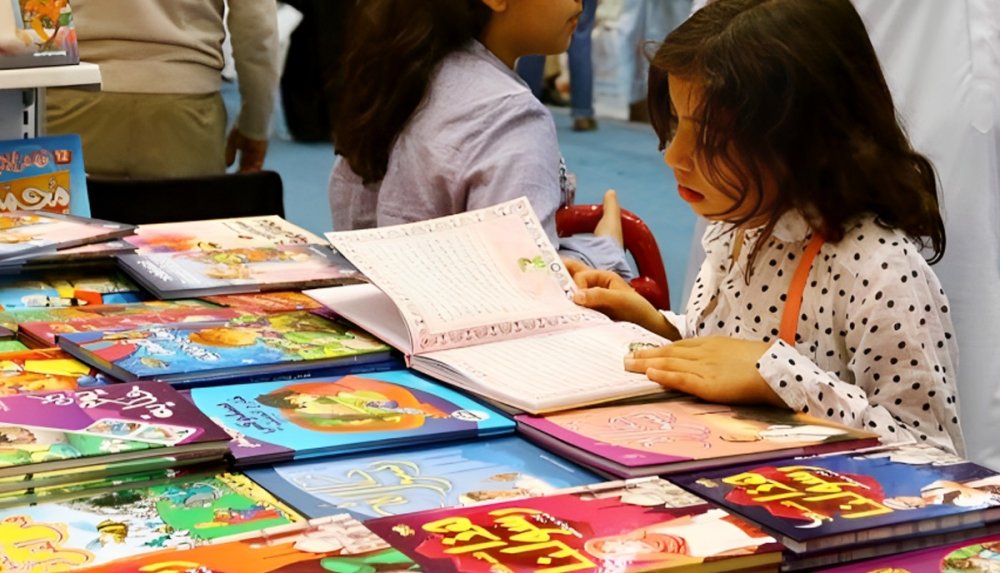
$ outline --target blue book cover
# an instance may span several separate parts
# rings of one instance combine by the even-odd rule
[[[492,439],[347,456],[343,458],[296,462],[246,470],[249,477],[310,519],[348,511],[361,520],[433,509],[549,494],[558,489],[601,482],[602,478],[527,442],[518,436],[506,436]]]
[[[715,502],[781,535],[780,541],[794,551],[805,553],[859,543],[893,539],[908,535],[935,533],[977,527],[1000,519],[1000,475],[989,469],[930,447],[914,446],[812,457],[789,458],[671,476],[672,481],[698,495]]]
[[[407,370],[387,371],[337,377],[244,384],[191,389],[190,395],[195,404],[234,438],[229,448],[237,465],[249,465],[308,458],[323,455],[339,454],[514,432],[514,424],[512,420],[474,400]]]
[[[76,134],[62,135],[0,141],[0,211],[39,210],[89,217],[90,213],[80,136]]]

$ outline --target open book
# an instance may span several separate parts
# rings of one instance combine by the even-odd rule
[[[623,358],[635,346],[663,345],[668,341],[633,324],[615,323],[600,313],[575,305],[569,298],[575,286],[525,198],[483,209],[413,224],[326,234],[332,245],[367,277],[371,284],[305,291],[309,295],[406,354],[411,367],[453,385],[523,411],[541,413],[663,391],[643,375],[624,371]]]

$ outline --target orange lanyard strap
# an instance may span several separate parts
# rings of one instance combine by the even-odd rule
[[[818,232],[814,232],[811,240],[807,246],[796,269],[788,289],[779,332],[779,337],[788,344],[794,347],[804,290],[813,261],[824,243],[824,239]]]

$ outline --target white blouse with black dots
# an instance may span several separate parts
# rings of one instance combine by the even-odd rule
[[[755,257],[756,272],[746,281],[748,259],[762,233],[760,229],[746,231],[738,260],[731,264],[735,233],[722,223],[710,223],[702,241],[706,254],[684,314],[665,313],[684,338],[715,335],[775,342],[756,365],[763,378],[792,409],[878,432],[886,442],[916,439],[964,456],[964,442],[959,424],[955,367],[958,351],[946,297],[937,278],[915,244],[901,232],[880,228],[871,216],[848,228],[842,241],[823,245],[812,265],[804,292],[794,348],[777,337],[789,284],[812,233],[799,212],[784,214]]]

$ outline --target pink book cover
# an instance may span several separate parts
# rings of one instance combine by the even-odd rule
[[[826,573],[946,573],[993,572],[1000,571],[1000,533],[970,539],[966,541],[879,558],[822,570]]]
[[[368,520],[366,526],[424,568],[435,573],[548,572],[633,572],[664,571],[677,567],[739,570],[776,564],[780,559],[780,545],[755,526],[679,490],[664,480],[654,479],[619,487],[585,486],[568,493],[470,507],[442,509]]]

